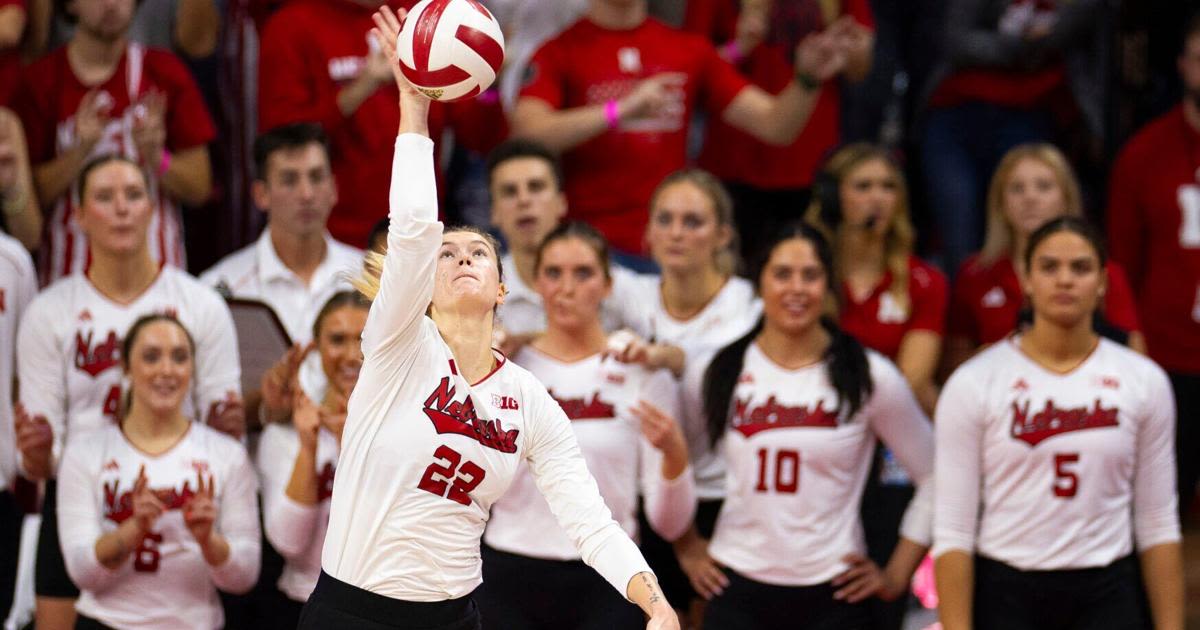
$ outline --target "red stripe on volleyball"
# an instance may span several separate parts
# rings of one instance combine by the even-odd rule
[[[487,34],[482,31],[461,24],[456,32],[456,38],[464,43],[478,54],[485,60],[496,74],[499,70],[504,60],[504,52],[500,44]]]
[[[434,0],[423,11],[414,29],[413,46],[414,65],[417,70],[428,71],[429,67],[429,54],[432,47],[436,29],[443,13],[451,0]]]
[[[434,71],[420,71],[409,68],[404,64],[400,64],[401,71],[410,82],[417,86],[427,88],[444,88],[471,77],[467,72],[456,66],[450,66]]]

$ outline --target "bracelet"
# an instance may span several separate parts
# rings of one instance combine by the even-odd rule
[[[160,161],[158,166],[157,175],[160,178],[164,176],[168,169],[171,162],[171,154],[166,149],[162,149]]]
[[[608,100],[603,107],[608,129],[618,129],[620,122],[620,118],[618,108],[618,102],[615,100]]]
[[[731,39],[721,48],[727,61],[733,64],[738,64],[745,59],[745,55],[735,39]]]
[[[813,91],[819,88],[822,82],[807,72],[797,72],[795,75],[795,79],[806,91]]]

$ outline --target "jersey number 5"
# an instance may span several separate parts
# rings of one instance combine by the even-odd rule
[[[773,480],[768,473],[771,461],[769,449],[762,448],[757,451],[759,467],[757,484],[754,488],[756,492],[764,493],[772,490],[772,483],[775,492],[792,494],[797,493],[800,473],[800,454],[797,450],[783,449],[775,451]]]
[[[1078,477],[1074,470],[1074,465],[1078,463],[1080,457],[1078,453],[1064,454],[1060,453],[1054,455],[1055,473],[1055,481],[1052,487],[1054,496],[1061,498],[1072,498],[1076,495],[1078,483]]]
[[[461,454],[447,446],[442,445],[434,452],[434,457],[445,462],[430,463],[417,486],[421,489],[464,505],[470,505],[471,501],[469,495],[484,479],[486,472],[472,461],[462,461]]]

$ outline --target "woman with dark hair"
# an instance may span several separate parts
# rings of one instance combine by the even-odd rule
[[[1173,395],[1165,372],[1146,357],[1096,334],[1091,317],[1108,289],[1105,251],[1096,230],[1076,217],[1059,217],[1031,232],[1024,253],[1021,283],[1034,315],[1029,329],[1007,337],[962,365],[945,384],[936,411],[937,436],[935,549],[941,621],[945,630],[1166,629],[1184,628],[1184,588],[1175,480]],[[1149,616],[1143,602],[1143,592],[1149,599]]]
[[[833,258],[828,244],[815,228],[797,222],[780,231],[763,249],[766,259],[756,275],[764,316],[752,331],[718,352],[704,371],[703,403],[713,444],[719,444],[727,466],[726,495],[708,550],[708,565],[696,580],[710,599],[705,618],[705,629],[785,627],[847,630],[869,627],[870,617],[863,601],[873,596],[891,600],[901,595],[928,545],[931,523],[932,430],[903,377],[891,361],[863,347],[826,315],[835,295],[830,285]],[[901,525],[901,540],[884,571],[867,558],[858,507],[878,436],[889,446],[920,488]]]
[[[255,476],[244,447],[236,440],[189,418],[184,408],[194,374],[195,346],[189,332],[172,316],[156,314],[140,317],[124,336],[121,349],[121,366],[129,384],[121,424],[110,423],[92,431],[72,432],[58,475],[58,527],[68,573],[81,590],[75,627],[90,630],[113,628],[185,628],[208,630],[224,627],[223,613],[216,589],[239,594],[252,589],[259,572],[260,537]]]
[[[295,392],[290,423],[270,423],[263,429],[255,458],[262,482],[264,524],[267,540],[285,559],[272,614],[266,617],[277,628],[295,628],[303,605],[319,578],[321,550],[328,521],[329,505],[348,399],[357,381],[363,358],[360,343],[370,304],[362,295],[355,291],[343,291],[333,295],[317,313],[312,332],[313,343],[302,363],[292,388]]]
[[[615,519],[632,538],[639,534],[637,512],[639,493],[643,494],[648,523],[663,539],[674,540],[690,526],[695,508],[694,485],[683,434],[673,417],[678,411],[678,387],[667,369],[650,370],[643,364],[618,362],[609,356],[609,347],[620,344],[620,336],[608,337],[602,323],[602,303],[612,289],[607,242],[594,228],[582,223],[566,223],[549,233],[536,252],[534,283],[545,309],[546,328],[513,358],[540,380],[566,413],[583,455]],[[641,612],[617,596],[583,561],[565,533],[558,527],[532,476],[523,470],[494,507],[483,540],[484,582],[477,595],[486,626],[511,630],[526,628],[633,628],[641,623]]]

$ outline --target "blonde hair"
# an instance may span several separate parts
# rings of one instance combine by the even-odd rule
[[[884,265],[893,278],[888,292],[899,307],[906,312],[911,310],[909,295],[909,259],[914,249],[915,231],[910,218],[909,201],[906,181],[900,167],[885,149],[876,145],[861,142],[847,145],[833,154],[824,165],[823,172],[837,183],[839,198],[842,182],[856,169],[867,162],[880,161],[886,165],[896,185],[897,197],[884,243]],[[832,243],[838,243],[834,229],[823,222],[819,197],[814,197],[805,214],[805,220],[818,229]],[[839,279],[844,275],[841,268],[835,268],[835,277]],[[835,262],[835,266],[840,267],[840,263]]]
[[[1077,217],[1082,215],[1082,198],[1077,178],[1068,160],[1060,150],[1048,143],[1026,143],[1013,148],[1004,155],[992,176],[987,195],[987,218],[984,244],[979,255],[981,264],[989,264],[1006,255],[1010,254],[1015,240],[1014,230],[1004,210],[1004,197],[1007,184],[1017,166],[1025,160],[1036,160],[1053,171],[1064,199],[1064,211],[1062,215]]]
[[[374,300],[380,288],[380,280],[387,254],[369,250],[364,257],[362,271],[355,277],[350,280],[352,287],[369,300]],[[470,225],[446,227],[443,234],[466,232],[478,235],[489,245],[495,258],[500,283],[504,280],[503,264],[500,257],[500,246],[498,241],[494,236],[480,228]]]
[[[728,227],[732,235],[729,244],[722,250],[715,252],[713,261],[718,270],[724,275],[731,275],[737,271],[740,263],[737,253],[738,237],[734,220],[734,210],[732,198],[720,180],[707,171],[696,168],[686,168],[671,173],[660,182],[653,192],[649,202],[651,218],[659,197],[665,190],[677,184],[686,183],[693,185],[707,197],[712,205],[718,225]]]

